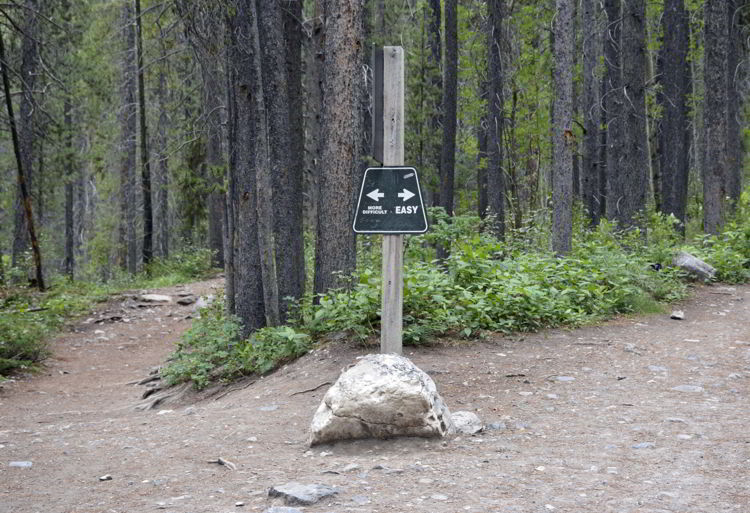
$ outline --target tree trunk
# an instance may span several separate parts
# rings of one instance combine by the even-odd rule
[[[254,96],[255,86],[253,82],[259,78],[255,74],[253,63],[253,43],[251,9],[254,0],[235,0],[235,14],[230,18],[231,56],[231,72],[233,77],[236,111],[236,120],[230,147],[234,148],[236,162],[237,212],[236,240],[237,244],[237,263],[235,303],[236,312],[243,325],[241,336],[245,338],[251,333],[265,325],[265,316],[258,229],[258,201],[255,159],[257,104]]]
[[[209,55],[202,59],[201,66],[203,77],[203,96],[206,148],[205,162],[206,166],[206,178],[209,185],[208,204],[208,245],[213,254],[213,264],[217,267],[223,267],[224,263],[223,238],[224,196],[222,192],[225,174],[225,165],[222,146],[222,120],[224,107],[222,98],[225,96],[222,86],[220,69],[215,60],[216,55]]]
[[[226,315],[236,315],[236,286],[237,274],[235,264],[235,258],[237,245],[236,232],[237,221],[236,208],[239,202],[236,183],[237,155],[236,151],[238,126],[237,113],[236,87],[237,83],[232,58],[237,52],[232,41],[232,36],[228,33],[232,23],[228,23],[225,40],[225,53],[224,58],[226,66],[227,128],[227,147],[228,151],[227,160],[227,190],[225,196],[225,228],[224,237],[225,273],[225,299]]]
[[[146,109],[144,75],[144,62],[142,38],[142,29],[140,0],[134,0],[135,4],[136,39],[137,65],[139,114],[140,126],[140,140],[142,171],[141,177],[142,187],[144,223],[143,228],[143,245],[142,250],[143,262],[145,269],[153,257],[153,214],[151,192],[151,179],[149,145],[146,118]]]
[[[581,163],[578,139],[574,136],[571,147],[572,155],[572,193],[574,198],[580,199],[581,195],[581,184],[580,169]],[[582,50],[579,41],[579,13],[578,4],[579,0],[574,0],[573,7],[573,61],[572,65],[573,73],[576,74],[579,67],[579,54]],[[571,132],[572,130],[574,121],[580,119],[580,107],[581,99],[579,81],[573,81],[572,86],[572,101]]]
[[[742,119],[743,107],[743,101],[740,90],[740,85],[745,75],[745,68],[740,61],[744,58],[744,38],[740,21],[742,14],[740,10],[746,0],[728,0],[728,24],[729,36],[727,62],[727,161],[726,193],[728,198],[728,207],[733,213],[742,193],[743,163]]]
[[[41,292],[45,290],[43,275],[41,252],[35,231],[31,200],[24,170],[24,161],[14,115],[7,65],[3,37],[0,30],[0,66],[2,66],[2,79],[9,124],[16,161],[18,184],[23,204],[29,239],[31,243],[32,250],[36,273],[36,285]]]
[[[430,81],[433,94],[432,103],[426,108],[432,108],[433,112],[430,119],[431,136],[428,140],[428,156],[425,161],[429,170],[426,174],[427,183],[433,185],[429,188],[432,195],[432,205],[440,206],[440,161],[442,138],[442,115],[439,94],[442,90],[443,85],[441,72],[442,50],[441,30],[442,14],[440,0],[428,0],[429,26],[427,32],[429,51],[429,59]]]
[[[706,0],[704,7],[705,31],[705,63],[704,76],[705,90],[704,113],[705,152],[703,184],[704,202],[704,229],[707,233],[716,234],[721,230],[724,220],[725,210],[724,199],[726,195],[727,160],[727,86],[728,54],[729,50],[728,7],[726,0]]]
[[[599,93],[600,89],[600,81],[597,76],[597,68],[601,50],[601,43],[596,4],[595,0],[583,0],[583,100],[584,125],[583,146],[583,158],[581,174],[581,199],[589,217],[591,226],[595,226],[599,224],[601,210],[600,203],[600,124],[601,114]]]
[[[267,117],[268,162],[273,194],[273,225],[278,292],[277,305],[280,323],[286,321],[290,304],[285,298],[300,299],[304,289],[304,254],[302,222],[302,179],[297,158],[291,144],[300,142],[290,129],[293,113],[298,121],[297,112],[292,113],[292,102],[296,108],[299,104],[299,89],[295,86],[295,98],[290,95],[289,80],[290,66],[286,57],[293,57],[285,42],[281,0],[274,0],[258,7],[259,36],[263,43],[260,48],[263,95]]]
[[[453,216],[454,206],[455,152],[456,144],[457,102],[458,37],[458,16],[456,0],[446,0],[444,5],[445,25],[445,58],[442,107],[443,117],[443,131],[441,161],[441,205],[449,216]]]
[[[164,40],[166,36],[162,31],[161,57],[162,61],[159,73],[159,84],[157,93],[158,97],[159,111],[158,129],[159,161],[157,181],[156,203],[157,225],[156,249],[159,256],[166,259],[169,255],[169,183],[170,179],[169,172],[168,133],[170,121],[167,113],[169,93],[166,70],[167,49]]]
[[[660,74],[662,86],[662,101],[663,114],[661,130],[661,211],[666,214],[673,214],[681,223],[681,230],[683,234],[686,221],[687,194],[688,190],[690,125],[688,100],[691,92],[690,68],[687,60],[689,48],[689,19],[684,4],[684,0],[666,0],[662,22],[664,37]]]
[[[135,274],[137,269],[136,215],[135,186],[137,112],[136,107],[136,77],[135,34],[133,16],[133,5],[129,2],[123,2],[120,24],[123,28],[123,58],[121,66],[122,79],[120,88],[121,104],[119,116],[121,128],[120,155],[120,222],[119,226],[120,246],[120,267],[131,274]]]
[[[322,145],[321,139],[322,131],[323,79],[323,70],[325,62],[325,24],[324,19],[323,0],[314,0],[313,17],[305,57],[305,100],[304,104],[305,115],[304,119],[305,127],[305,157],[303,181],[304,193],[304,207],[303,222],[306,227],[317,233],[317,213],[319,202],[319,175]]]
[[[605,34],[605,58],[607,65],[606,87],[607,141],[606,167],[607,173],[607,197],[606,202],[607,218],[621,222],[624,217],[624,210],[621,206],[625,193],[625,189],[628,185],[623,176],[624,158],[622,149],[625,142],[624,103],[620,42],[620,34],[622,25],[620,0],[605,0],[605,7],[607,15],[607,30]]]
[[[493,215],[492,230],[496,237],[503,239],[505,232],[505,201],[506,191],[503,164],[504,82],[502,63],[502,43],[503,0],[488,0],[489,20],[489,33],[487,37],[489,48],[489,74],[488,103],[489,109],[487,147],[488,160],[487,169],[487,190],[489,213]]]
[[[624,106],[624,143],[623,150],[626,157],[622,159],[618,179],[620,191],[615,217],[623,228],[635,223],[637,214],[645,209],[649,184],[648,180],[649,158],[646,121],[645,91],[646,61],[645,0],[628,0],[623,6],[622,51],[622,67]]]
[[[555,45],[554,49],[555,63],[555,123],[553,140],[554,158],[553,200],[554,206],[553,236],[552,249],[558,255],[567,255],[572,249],[572,216],[573,172],[572,151],[575,147],[572,129],[573,59],[575,48],[574,11],[573,0],[556,0]]]
[[[65,245],[64,272],[70,281],[74,281],[75,263],[74,218],[74,188],[75,184],[74,173],[73,150],[73,129],[72,116],[71,112],[72,108],[70,96],[66,96],[64,102],[64,126],[65,154],[64,158],[65,176]]]
[[[21,83],[21,94],[18,130],[19,147],[24,178],[29,193],[32,189],[34,180],[33,171],[36,119],[37,110],[34,99],[34,91],[37,80],[39,63],[39,46],[38,42],[40,29],[39,14],[40,6],[38,0],[26,0],[22,11],[24,16],[23,33],[21,37],[21,75],[23,79]],[[15,267],[21,264],[24,253],[28,250],[30,242],[24,200],[21,194],[19,182],[15,203],[14,235],[13,240],[11,265]]]
[[[355,194],[354,170],[358,169],[360,152],[358,147],[360,142],[359,95],[362,91],[360,66],[362,47],[362,13],[361,2],[346,0],[325,0],[326,28],[324,77],[323,124],[326,128],[322,152],[322,161],[326,164],[321,169],[318,214],[324,222],[318,222],[316,254],[315,293],[322,294],[335,287],[351,285],[348,281],[340,281],[337,272],[345,279],[355,270],[356,258],[355,238],[351,226],[352,212]]]
[[[477,128],[478,149],[477,160],[477,213],[481,219],[485,219],[488,212],[488,175],[487,171],[488,151],[488,141],[487,118],[485,115]]]

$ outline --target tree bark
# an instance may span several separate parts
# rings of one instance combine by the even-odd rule
[[[304,111],[305,156],[303,180],[304,204],[303,224],[317,234],[318,209],[319,201],[319,167],[321,160],[322,143],[321,139],[322,129],[323,99],[323,70],[325,62],[325,26],[323,0],[314,0],[313,13],[310,30],[310,36],[306,41],[304,86],[305,92]]]
[[[725,211],[726,183],[728,161],[727,156],[727,88],[728,53],[729,49],[728,8],[726,0],[706,0],[704,7],[705,31],[705,61],[704,78],[705,88],[704,113],[705,153],[703,182],[704,204],[704,231],[715,235],[720,231],[724,222]]]
[[[134,0],[135,6],[136,38],[137,71],[138,83],[138,95],[141,157],[142,170],[141,177],[143,208],[143,245],[142,249],[143,263],[146,269],[153,256],[153,213],[151,193],[151,178],[149,144],[146,117],[146,109],[144,75],[145,71],[142,36],[142,26],[140,0]]]
[[[620,45],[620,36],[622,24],[620,0],[605,0],[605,7],[607,15],[607,30],[605,34],[605,57],[607,68],[606,84],[607,143],[606,150],[607,194],[606,198],[607,218],[621,222],[624,217],[624,211],[621,206],[625,193],[624,189],[628,186],[623,177],[623,146],[625,142],[624,103]]]
[[[456,139],[457,111],[457,81],[458,59],[458,17],[456,0],[446,0],[444,5],[445,25],[444,31],[445,39],[445,57],[442,106],[443,120],[443,131],[441,161],[441,205],[449,216],[453,216],[454,204],[455,157]]]
[[[75,265],[74,208],[74,188],[75,184],[73,154],[73,135],[72,108],[70,96],[66,96],[64,100],[64,128],[65,154],[64,158],[65,176],[65,243],[64,272],[70,281],[74,280]]]
[[[133,5],[127,1],[122,4],[120,24],[123,28],[122,37],[123,44],[122,53],[120,94],[121,104],[119,115],[120,121],[120,221],[119,228],[120,250],[119,257],[120,267],[131,274],[135,274],[137,270],[136,211],[135,191],[136,179],[136,132],[137,128],[136,79],[135,34],[133,16]]]
[[[293,150],[292,144],[299,144],[298,131],[292,132],[291,128],[292,114],[300,122],[296,112],[292,113],[292,103],[297,108],[300,102],[299,88],[295,87],[296,98],[292,96],[288,78],[291,66],[286,58],[290,57],[298,63],[299,59],[291,55],[292,51],[286,44],[281,0],[274,0],[258,7],[259,36],[263,43],[260,48],[263,95],[267,117],[268,161],[273,193],[273,225],[278,292],[277,307],[279,314],[278,322],[286,322],[290,303],[284,298],[301,299],[304,287],[304,255],[302,217],[302,176],[298,165],[299,161]]]
[[[2,76],[5,99],[14,152],[16,160],[18,184],[23,204],[29,239],[31,244],[36,273],[36,285],[41,292],[45,290],[43,275],[41,252],[35,231],[31,200],[26,181],[22,151],[16,124],[8,75],[8,69],[2,32],[0,30],[0,64],[2,68]]]
[[[35,132],[37,121],[37,109],[35,104],[34,91],[37,79],[40,58],[38,41],[40,30],[39,12],[40,6],[38,0],[26,0],[23,8],[24,18],[21,39],[21,92],[20,108],[17,132],[24,179],[29,192],[33,189],[34,177],[33,168],[35,145]],[[11,266],[15,267],[21,264],[24,253],[28,250],[30,242],[25,207],[25,201],[21,193],[19,182],[15,203],[14,233],[12,251]]]
[[[599,93],[600,89],[600,81],[597,76],[597,68],[601,50],[601,43],[596,4],[595,0],[583,0],[582,26],[583,32],[583,100],[584,128],[583,143],[583,154],[581,176],[581,198],[588,215],[592,227],[599,224],[601,210],[600,201],[600,127],[601,114]]]
[[[615,217],[623,228],[635,224],[637,215],[645,210],[649,186],[648,175],[650,157],[648,149],[646,107],[645,102],[646,52],[646,17],[645,0],[628,0],[623,6],[622,53],[622,66],[624,106],[624,155],[628,157],[622,159],[618,180],[620,184],[620,194]]]
[[[254,81],[259,80],[254,71],[253,42],[251,9],[254,5],[254,0],[234,0],[235,13],[230,17],[231,57],[230,71],[233,76],[236,111],[236,120],[230,147],[234,148],[236,162],[237,212],[236,240],[237,244],[237,272],[235,278],[235,308],[243,326],[241,337],[245,337],[265,325],[265,312],[258,229],[258,200],[255,161],[257,106]]]
[[[315,294],[322,294],[335,287],[351,285],[346,278],[355,270],[356,258],[355,238],[351,227],[352,211],[355,195],[354,170],[358,169],[360,149],[359,95],[362,91],[360,66],[362,47],[362,6],[359,0],[325,0],[326,26],[324,75],[323,124],[325,131],[321,161],[326,163],[321,169],[318,214],[323,222],[318,222],[316,251]],[[337,273],[346,280],[341,282]]]
[[[664,39],[660,73],[662,88],[661,103],[663,110],[661,133],[661,211],[666,214],[673,214],[681,223],[680,230],[683,234],[686,218],[689,166],[690,121],[688,100],[691,92],[691,78],[688,60],[689,44],[689,19],[683,0],[666,0],[662,20]]]
[[[443,86],[441,70],[442,56],[442,41],[441,36],[442,12],[440,0],[428,0],[429,23],[427,34],[429,49],[428,60],[430,76],[430,82],[433,95],[431,105],[427,108],[432,108],[433,112],[430,119],[431,136],[428,140],[428,155],[425,160],[429,171],[425,175],[432,196],[432,205],[440,206],[440,162],[442,138],[442,108],[440,94]]]
[[[729,36],[727,60],[727,165],[726,193],[728,198],[727,210],[734,211],[742,193],[743,163],[744,158],[742,135],[742,124],[743,103],[740,90],[740,85],[745,75],[744,68],[741,62],[745,57],[744,52],[744,38],[740,21],[742,14],[739,9],[744,5],[745,0],[727,0],[728,6],[728,24]]]
[[[572,249],[572,218],[573,170],[572,151],[575,147],[572,129],[573,61],[575,48],[574,11],[573,0],[556,0],[555,45],[554,49],[555,61],[555,123],[553,140],[554,158],[553,200],[554,206],[552,248],[557,255],[567,255]]]
[[[169,255],[169,186],[170,178],[169,173],[168,134],[170,122],[168,112],[169,86],[167,80],[167,50],[165,42],[166,35],[162,30],[161,39],[161,57],[162,61],[159,73],[158,90],[157,90],[159,109],[158,130],[159,160],[156,190],[156,214],[157,223],[156,252],[161,257],[166,259]]]
[[[487,38],[489,47],[489,74],[488,103],[489,109],[487,147],[488,160],[487,169],[487,192],[489,213],[494,216],[492,223],[492,231],[496,237],[503,239],[505,232],[505,202],[506,190],[503,163],[504,95],[504,79],[502,65],[502,42],[503,0],[488,0],[489,22],[489,33]]]
[[[217,267],[224,267],[223,237],[224,205],[224,195],[222,191],[224,185],[225,165],[222,144],[222,119],[225,106],[222,99],[225,97],[221,80],[221,72],[216,60],[216,55],[203,55],[201,66],[203,78],[203,97],[206,149],[205,161],[206,167],[206,179],[209,186],[208,201],[208,245],[213,254],[213,264]]]

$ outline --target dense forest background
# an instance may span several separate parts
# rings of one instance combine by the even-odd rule
[[[0,280],[4,283],[33,281],[38,286],[57,278],[104,282],[147,271],[159,261],[201,248],[210,249],[214,264],[226,270],[226,310],[241,318],[244,334],[288,320],[293,304],[307,292],[320,294],[351,283],[345,279],[377,242],[374,237],[355,237],[351,229],[354,194],[365,166],[378,164],[370,156],[372,112],[370,53],[382,45],[403,45],[406,56],[406,163],[419,169],[436,224],[443,226],[436,253],[422,252],[421,259],[447,258],[461,231],[450,232],[450,215],[474,216],[485,221],[471,225],[500,241],[515,234],[545,229],[544,249],[560,257],[574,250],[575,222],[594,230],[602,221],[646,233],[649,215],[664,213],[679,238],[720,233],[740,205],[745,175],[748,7],[744,0],[336,0],[11,0],[0,5],[5,109],[0,117]]]

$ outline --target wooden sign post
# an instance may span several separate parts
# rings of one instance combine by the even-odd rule
[[[404,52],[402,47],[394,46],[387,46],[376,52],[374,66],[375,109],[374,116],[374,157],[385,166],[404,166]],[[403,234],[393,235],[385,234],[383,238],[382,249],[382,278],[383,282],[381,320],[381,353],[402,353],[403,268]]]

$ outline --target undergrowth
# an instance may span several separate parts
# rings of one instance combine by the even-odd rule
[[[721,236],[703,237],[687,245],[678,234],[674,217],[653,213],[641,219],[639,228],[620,230],[613,224],[603,220],[595,230],[586,229],[583,213],[577,211],[573,253],[561,259],[542,249],[549,246],[549,229],[539,222],[510,231],[504,242],[494,239],[476,216],[457,216],[450,220],[439,209],[431,212],[433,224],[429,233],[408,238],[405,251],[403,330],[404,344],[425,344],[440,336],[475,337],[487,332],[533,331],[549,327],[582,325],[623,313],[662,313],[665,304],[686,296],[689,277],[671,265],[672,257],[681,249],[697,255],[716,267],[719,281],[740,282],[750,280],[750,223],[746,198],[736,217]],[[240,322],[224,316],[222,303],[211,306],[185,335],[163,374],[170,383],[192,381],[198,389],[218,380],[230,380],[241,375],[266,372],[308,351],[315,339],[341,331],[363,342],[372,341],[380,330],[380,237],[360,237],[358,253],[360,268],[353,278],[353,288],[333,290],[315,302],[309,294],[299,303],[299,317],[288,326],[264,328],[245,340],[239,340]],[[449,259],[437,263],[433,248],[437,242],[451,247]]]
[[[20,371],[33,370],[47,355],[47,340],[50,335],[58,331],[66,320],[90,310],[93,304],[106,300],[112,294],[130,289],[162,287],[204,278],[214,271],[211,267],[211,251],[203,249],[181,252],[167,259],[157,259],[150,265],[148,273],[144,272],[133,276],[118,276],[106,283],[77,281],[73,282],[59,276],[52,277],[47,292],[40,293],[26,287],[0,285],[0,377]],[[9,274],[22,275],[26,273],[12,270]]]

